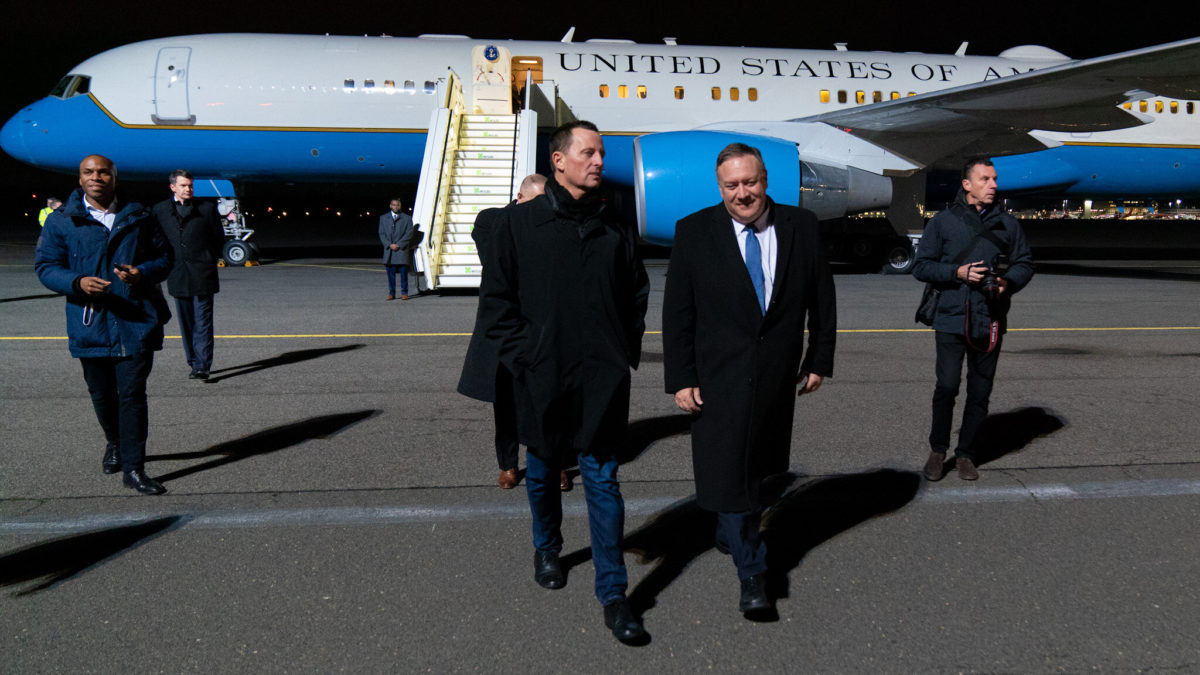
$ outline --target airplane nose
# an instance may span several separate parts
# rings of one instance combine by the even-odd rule
[[[7,154],[16,159],[32,164],[34,160],[30,157],[25,137],[36,125],[28,113],[32,110],[27,108],[8,120],[0,130],[0,146]]]

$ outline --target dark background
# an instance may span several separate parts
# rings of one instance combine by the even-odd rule
[[[1129,3],[833,2],[618,3],[614,2],[533,3],[363,2],[264,5],[230,1],[169,3],[116,2],[89,4],[51,0],[8,4],[0,24],[0,48],[5,66],[0,96],[0,118],[7,120],[25,105],[45,96],[59,79],[81,61],[104,50],[140,40],[193,33],[237,32],[413,36],[423,33],[459,33],[478,38],[558,40],[574,25],[576,39],[623,38],[652,43],[672,35],[682,44],[741,45],[828,49],[836,42],[848,42],[851,49],[953,53],[962,41],[970,41],[969,54],[993,55],[1018,44],[1042,44],[1079,59],[1187,38],[1199,31],[1190,20],[1158,3]],[[324,185],[315,186],[251,185],[243,196],[244,208],[261,219],[270,205],[272,218],[327,213],[332,218],[361,218],[368,209],[378,214],[392,191],[411,198],[416,186]],[[66,196],[77,185],[74,178],[24,166],[0,152],[0,232],[30,221],[50,193]],[[129,197],[152,201],[166,196],[165,185],[126,184],[122,188]]]

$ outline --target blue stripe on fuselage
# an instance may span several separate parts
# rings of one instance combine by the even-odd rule
[[[993,158],[1001,190],[1007,193],[1043,191],[1057,195],[1107,197],[1200,197],[1200,148],[1189,147],[1108,146],[1080,144],[1062,146],[1033,153]]]

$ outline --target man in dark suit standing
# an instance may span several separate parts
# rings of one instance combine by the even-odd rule
[[[552,176],[548,178],[544,195],[507,209],[508,217],[495,229],[483,268],[479,317],[503,364],[513,376],[519,437],[527,447],[526,488],[532,514],[535,581],[547,589],[563,588],[566,581],[558,557],[563,545],[561,492],[557,484],[562,466],[578,461],[587,503],[596,596],[603,606],[605,624],[621,642],[639,642],[647,635],[625,596],[628,580],[622,552],[624,505],[617,476],[619,450],[626,441],[632,373],[639,363],[650,284],[636,247],[636,234],[605,197],[600,185],[605,156],[602,138],[592,123],[574,120],[556,129],[550,141]]]
[[[409,215],[402,212],[402,204],[399,198],[390,200],[389,211],[380,216],[379,229],[379,237],[384,248],[383,259],[388,281],[388,294],[386,300],[394,300],[396,291],[396,277],[399,273],[401,284],[401,300],[408,300],[408,281],[407,266],[413,237],[415,230],[412,219]]]
[[[698,505],[717,514],[717,546],[732,555],[741,584],[739,608],[743,613],[760,612],[772,607],[765,588],[766,548],[759,534],[762,510],[760,487],[763,478],[788,470],[795,397],[816,391],[832,373],[836,331],[836,309],[833,279],[821,248],[816,218],[810,211],[774,203],[767,195],[767,170],[758,149],[736,142],[723,149],[717,159],[716,175],[723,203],[699,211],[677,222],[664,297],[663,332],[666,389],[681,410],[693,413],[692,430],[693,463]],[[810,344],[805,354],[803,339],[806,317]]]
[[[193,176],[186,170],[178,169],[169,174],[169,186],[174,196],[156,204],[152,210],[174,253],[173,265],[167,280],[168,291],[176,300],[185,354],[191,370],[188,378],[206,380],[211,369],[214,349],[213,318],[214,295],[219,291],[217,261],[221,257],[225,238],[216,205],[210,201],[193,199]]]
[[[507,369],[500,363],[495,344],[486,339],[486,327],[478,317],[469,346],[458,386],[459,393],[475,399],[493,403],[496,454],[500,472],[496,483],[503,489],[513,489],[518,483],[519,445],[511,376]],[[546,178],[538,174],[531,174],[523,179],[518,189],[516,200],[502,208],[489,208],[478,213],[471,235],[480,261],[486,260],[494,231],[507,220],[507,209],[517,204],[524,203],[544,193]],[[564,470],[560,474],[560,489],[568,489],[566,474]]]

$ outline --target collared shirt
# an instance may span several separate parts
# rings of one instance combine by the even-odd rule
[[[773,222],[769,220],[771,209],[768,208],[752,225],[760,245],[764,284],[764,303],[769,306],[772,294],[777,258],[777,240]],[[746,241],[750,233],[746,229],[747,225],[730,218],[734,228],[743,262],[746,255]]]
[[[111,232],[115,223],[115,219],[118,208],[118,200],[114,198],[107,211],[93,206],[91,202],[85,196],[83,200],[85,207],[91,218],[101,223]]]

